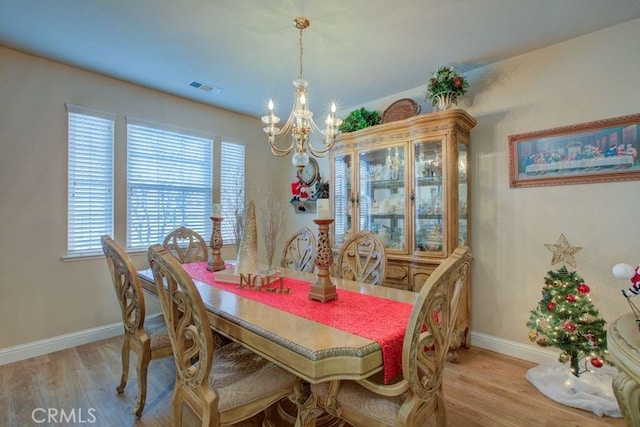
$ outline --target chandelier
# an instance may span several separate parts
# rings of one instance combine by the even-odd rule
[[[326,130],[320,130],[313,119],[313,114],[309,108],[306,88],[308,84],[303,75],[303,30],[309,27],[310,21],[305,17],[296,17],[293,24],[299,31],[299,71],[298,78],[292,83],[296,87],[294,104],[288,119],[282,128],[275,127],[281,119],[274,114],[274,104],[270,98],[268,105],[269,113],[261,119],[266,126],[263,130],[267,133],[272,153],[280,158],[288,155],[295,147],[295,152],[292,158],[293,165],[297,167],[299,172],[309,163],[309,156],[307,151],[316,157],[324,157],[333,148],[338,129],[343,120],[336,118],[336,105],[332,103],[330,112],[325,120]],[[286,148],[280,148],[277,143],[282,141],[289,132],[291,132],[292,140]],[[312,145],[312,139],[317,139],[317,147]]]

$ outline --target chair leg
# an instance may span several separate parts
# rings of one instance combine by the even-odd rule
[[[446,418],[447,420],[446,409],[444,399],[442,395],[442,393],[440,393],[440,394],[437,398],[438,401],[436,409],[436,422],[438,427],[446,427],[447,423]]]
[[[122,373],[120,385],[117,387],[117,391],[119,394],[123,392],[127,382],[128,377],[129,363],[130,347],[129,343],[129,339],[125,334],[121,353],[122,361]]]
[[[183,409],[184,402],[181,395],[179,388],[178,382],[176,381],[172,400],[173,414],[173,427],[182,427]]]
[[[204,398],[204,401],[202,402],[201,413],[202,416],[201,421],[201,427],[216,427],[220,425],[219,419],[219,415],[217,411],[217,398],[215,404],[207,398]]]
[[[216,425],[215,421],[212,416],[210,409],[205,407],[203,410],[201,423],[201,427],[215,427]]]
[[[147,389],[147,374],[148,366],[150,362],[150,355],[145,351],[142,356],[138,358],[137,372],[138,380],[138,399],[137,406],[135,411],[135,415],[138,419],[141,415],[145,406]]]

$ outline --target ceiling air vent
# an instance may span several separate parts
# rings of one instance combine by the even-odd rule
[[[197,81],[191,81],[189,84],[191,87],[202,90],[206,92],[212,92],[215,94],[220,94],[224,93],[224,89],[207,84],[202,83]]]

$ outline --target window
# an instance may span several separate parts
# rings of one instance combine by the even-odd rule
[[[100,237],[104,234],[113,235],[113,198],[114,138],[115,115],[67,104],[68,120],[68,232],[67,255],[72,256],[94,255],[102,253]]]
[[[127,126],[127,250],[147,249],[150,244],[162,242],[167,233],[182,225],[198,231],[206,240],[211,233],[213,142],[212,138],[203,137],[185,133],[162,129],[139,122],[129,120]]]
[[[245,146],[236,143],[222,142],[221,147],[220,190],[221,193],[222,217],[226,219],[221,223],[221,232],[224,245],[238,243],[241,236],[241,229],[237,220],[239,218],[243,218],[244,211],[245,189]]]

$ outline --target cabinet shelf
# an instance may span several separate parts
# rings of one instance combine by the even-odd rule
[[[386,219],[404,219],[404,213],[388,213],[390,214],[384,213],[370,213],[369,216],[373,218]]]
[[[441,214],[420,214],[416,215],[416,218],[420,220],[441,220],[443,219],[443,215]]]
[[[380,180],[376,181],[368,181],[372,188],[379,189],[391,189],[404,188],[405,184],[403,180]]]
[[[416,219],[421,220],[436,220],[440,219],[441,221],[444,217],[444,214],[420,214],[420,213],[415,216]],[[457,218],[461,221],[466,221],[468,217],[464,214],[459,214]]]
[[[421,186],[425,187],[436,186],[443,186],[443,180],[441,176],[436,176],[432,177],[416,177],[416,185],[420,187]],[[464,178],[458,177],[458,184],[466,184],[467,180]]]
[[[444,183],[441,176],[435,176],[433,177],[417,177],[416,180],[416,184],[419,186],[440,186]]]

